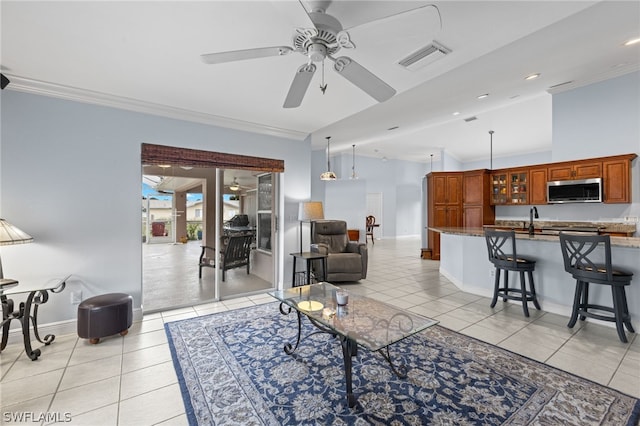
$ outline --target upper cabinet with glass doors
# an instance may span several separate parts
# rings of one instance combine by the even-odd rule
[[[529,186],[527,170],[506,170],[504,171],[493,171],[491,179],[491,199],[491,203],[495,205],[528,204],[528,194]]]

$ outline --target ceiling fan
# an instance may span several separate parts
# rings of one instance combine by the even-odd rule
[[[242,188],[237,180],[237,177],[234,177],[233,182],[229,185],[229,189],[232,191],[238,191]]]
[[[351,40],[350,35],[336,18],[326,13],[326,8],[332,1],[313,1],[311,11],[307,10],[301,0],[299,0],[300,5],[304,8],[311,24],[311,28],[295,28],[292,41],[293,47],[287,46],[277,46],[213,53],[201,55],[201,60],[207,64],[215,64],[274,56],[283,56],[293,52],[298,52],[307,57],[307,61],[298,68],[283,105],[284,108],[294,108],[300,106],[313,76],[317,68],[315,63],[324,63],[325,58],[333,61],[333,67],[336,72],[379,102],[386,101],[396,94],[396,90],[348,56],[334,57],[341,49],[352,49],[356,46]],[[426,6],[422,6],[402,13],[406,13]],[[327,86],[320,86],[323,93]]]

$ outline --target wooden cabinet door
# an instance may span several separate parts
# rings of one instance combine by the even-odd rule
[[[447,202],[448,176],[443,175],[432,175],[432,182],[433,194],[428,195],[433,197],[433,205],[446,204]]]
[[[462,201],[462,175],[458,174],[447,176],[446,184],[447,192],[446,199],[447,204],[460,204]]]
[[[529,177],[528,170],[515,170],[509,173],[509,185],[508,192],[509,196],[508,201],[511,204],[516,204],[521,205],[529,203],[528,197],[529,185]]]
[[[629,197],[631,192],[630,185],[629,160],[623,159],[619,160],[603,161],[604,176],[603,174],[603,186],[604,196],[603,201],[606,203],[631,203]]]
[[[435,206],[433,210],[433,227],[447,227],[448,225],[447,206],[443,205],[441,206]]]
[[[494,172],[491,176],[491,204],[496,205],[507,205],[508,189],[508,172],[497,171],[499,172]]]
[[[547,204],[547,168],[533,168],[529,170],[529,204],[533,205],[538,204]]]
[[[548,175],[549,181],[565,180],[569,180],[573,179],[573,170],[571,165],[564,165],[560,166],[550,166],[548,169]]]
[[[549,166],[548,171],[548,177],[550,181],[563,180],[571,180],[592,178],[596,178],[602,176],[602,163],[595,161],[578,162],[571,164],[564,163],[559,165]]]
[[[590,163],[579,163],[574,166],[574,179],[578,179],[597,178],[602,176],[602,162],[592,162]]]
[[[463,180],[463,203],[466,205],[479,205],[483,203],[485,187],[485,173],[477,172],[479,173],[465,174]]]
[[[462,227],[462,211],[460,206],[455,205],[448,205],[446,213],[447,227]]]
[[[483,223],[483,207],[479,205],[474,206],[468,206],[464,207],[463,214],[463,226],[466,228],[478,228],[482,227]]]

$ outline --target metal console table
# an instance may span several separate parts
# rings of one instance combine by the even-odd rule
[[[52,334],[48,334],[41,338],[38,329],[38,310],[39,306],[47,302],[49,298],[49,293],[59,293],[63,291],[70,276],[70,275],[60,279],[51,280],[43,285],[36,286],[20,284],[15,280],[4,279],[0,286],[0,300],[2,308],[2,337],[0,345],[0,351],[4,350],[7,345],[10,325],[13,320],[18,320],[21,324],[25,351],[28,357],[32,360],[36,360],[41,354],[40,349],[33,349],[31,345],[31,334],[30,329],[32,324],[34,337],[40,342],[46,345],[51,344],[56,337]],[[25,301],[19,303],[17,310],[13,310],[15,305],[13,300],[16,296],[21,297],[27,296]]]

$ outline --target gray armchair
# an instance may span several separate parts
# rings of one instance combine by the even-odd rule
[[[315,271],[316,276],[323,277],[325,281],[332,282],[357,281],[366,278],[368,259],[368,253],[366,244],[350,242],[348,236],[346,222],[341,220],[320,220],[312,222],[311,251],[328,255],[327,260],[327,270],[325,274],[320,265]]]

